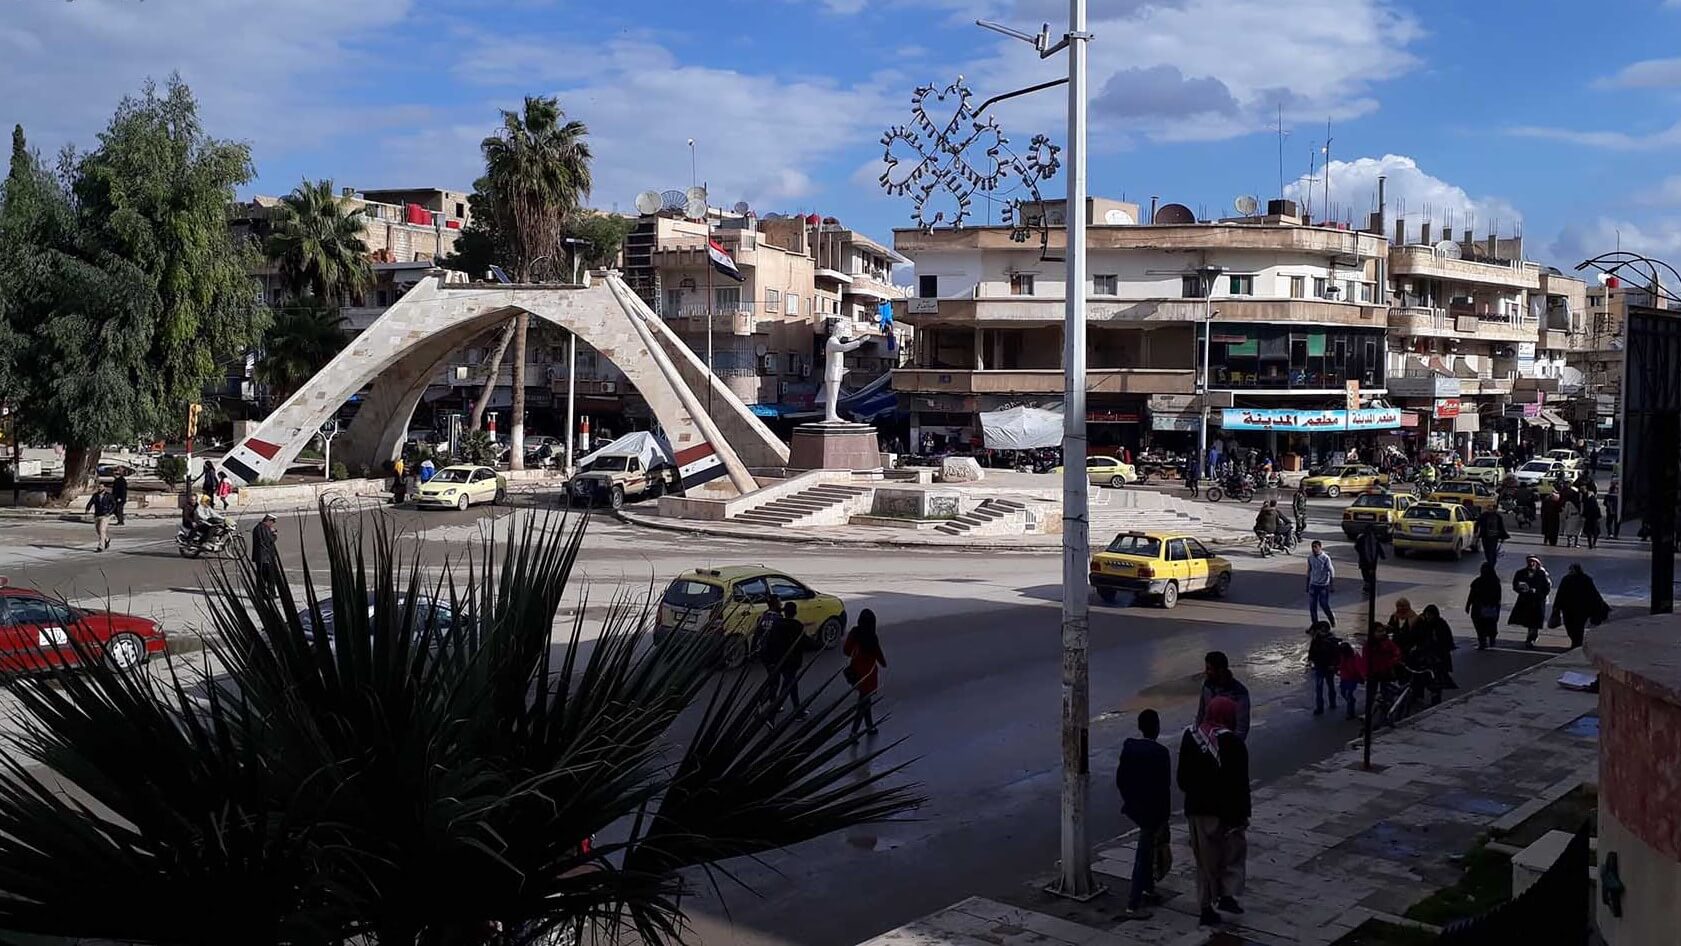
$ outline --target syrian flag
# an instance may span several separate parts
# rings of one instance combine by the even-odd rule
[[[738,281],[744,281],[744,277],[727,251],[716,240],[708,239],[708,252],[712,265],[717,271]]]

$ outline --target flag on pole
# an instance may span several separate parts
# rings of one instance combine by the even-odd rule
[[[738,281],[744,281],[744,277],[740,272],[729,253],[716,240],[708,239],[708,252],[712,265],[717,271]]]

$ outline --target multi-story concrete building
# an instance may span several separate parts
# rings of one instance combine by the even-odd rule
[[[1381,234],[1302,224],[1290,202],[1274,202],[1267,215],[1210,222],[1136,225],[1138,206],[1094,197],[1088,202],[1088,434],[1096,447],[1158,443],[1180,450],[1195,445],[1201,414],[1197,393],[1203,322],[1209,318],[1212,439],[1222,436],[1278,452],[1316,452],[1338,445],[1343,436],[1288,431],[1221,431],[1227,409],[1316,411],[1346,408],[1349,382],[1368,400],[1385,395],[1385,303],[1381,289],[1387,245]],[[916,264],[916,292],[903,309],[917,329],[913,361],[893,375],[915,442],[979,442],[978,413],[1023,404],[1061,409],[1065,205],[1047,201],[1048,249],[1042,252],[1037,239],[1017,243],[1007,227],[895,231],[895,247]]]
[[[731,391],[765,417],[798,417],[815,412],[821,373],[820,342],[837,318],[848,320],[853,335],[882,335],[873,311],[880,301],[904,297],[891,283],[891,266],[903,258],[832,220],[815,217],[758,217],[712,209],[706,222],[661,215],[644,216],[625,244],[626,281],[666,320],[691,349],[706,359]],[[849,385],[861,385],[891,366],[897,355],[877,341],[855,353]],[[709,238],[728,254],[743,278],[739,281],[714,269],[706,247]]]
[[[1587,289],[1587,327],[1583,344],[1570,355],[1570,365],[1580,372],[1584,395],[1576,402],[1572,418],[1579,433],[1586,437],[1605,438],[1617,436],[1618,415],[1621,405],[1625,331],[1629,306],[1665,307],[1665,302],[1648,289],[1629,285],[1616,277],[1609,277]]]
[[[1503,442],[1524,435],[1544,443],[1547,436],[1569,430],[1569,423],[1558,409],[1575,382],[1566,373],[1564,358],[1582,332],[1586,288],[1582,281],[1523,258],[1521,240],[1491,237],[1479,242],[1466,230],[1456,239],[1431,232],[1429,223],[1410,231],[1405,221],[1397,221],[1387,259],[1393,293],[1389,315],[1389,393],[1391,402],[1405,411],[1402,429],[1426,446],[1480,451],[1498,449]]]

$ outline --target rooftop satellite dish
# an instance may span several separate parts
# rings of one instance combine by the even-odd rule
[[[749,204],[745,201],[737,201],[732,208],[733,212],[744,215],[750,212],[751,209]]]
[[[1187,206],[1177,203],[1169,203],[1160,207],[1154,217],[1153,223],[1175,225],[1192,224],[1196,222],[1196,216]]]
[[[649,190],[638,194],[635,200],[635,207],[640,214],[649,215],[658,213],[663,208],[663,201],[659,193],[655,191]]]
[[[669,211],[683,211],[688,203],[688,196],[683,190],[666,190],[660,194],[662,201],[662,209]]]
[[[779,213],[774,212],[763,215],[762,219],[768,221],[782,219],[784,215]]]
[[[1458,259],[1462,258],[1462,247],[1456,242],[1449,239],[1445,239],[1436,243],[1433,248],[1440,255],[1448,259]]]
[[[1259,209],[1259,202],[1256,197],[1249,195],[1244,195],[1236,198],[1234,202],[1234,206],[1237,212],[1244,216],[1251,216]]]
[[[1136,221],[1132,214],[1125,210],[1116,208],[1106,211],[1104,220],[1107,225],[1134,225]]]
[[[707,216],[709,207],[703,198],[689,198],[685,204],[684,211],[686,217],[693,220],[703,219]]]
[[[698,200],[705,201],[708,195],[705,187],[699,186],[692,186],[684,191],[685,195],[688,200]]]

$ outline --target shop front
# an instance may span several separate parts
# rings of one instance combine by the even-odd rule
[[[1090,448],[1114,451],[1124,447],[1135,453],[1140,452],[1146,444],[1147,399],[1142,396],[1112,395],[1091,395],[1087,407],[1087,435]]]
[[[1275,459],[1283,471],[1305,469],[1334,459],[1352,446],[1365,450],[1375,450],[1381,437],[1392,435],[1401,429],[1403,412],[1393,408],[1303,408],[1226,408],[1215,415],[1220,432],[1218,445],[1222,453],[1229,455],[1236,449],[1254,449]]]

